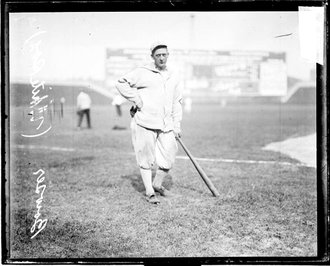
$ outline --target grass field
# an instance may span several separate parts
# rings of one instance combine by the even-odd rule
[[[315,132],[315,106],[283,105],[238,105],[222,108],[217,105],[198,104],[194,106],[192,113],[184,115],[182,127],[184,141],[194,156],[204,158],[241,160],[230,162],[199,161],[220,193],[220,197],[214,198],[188,159],[178,158],[171,174],[165,181],[165,186],[179,196],[174,198],[161,198],[161,204],[157,206],[150,205],[144,198],[144,190],[132,149],[129,130],[111,130],[114,125],[129,125],[128,105],[125,108],[123,120],[117,120],[113,106],[95,106],[92,110],[92,130],[75,131],[76,115],[72,108],[65,109],[64,118],[54,120],[52,130],[39,138],[25,138],[20,136],[26,124],[21,122],[24,115],[21,107],[12,108],[11,119],[11,211],[10,236],[11,258],[82,258],[145,257],[213,257],[236,256],[316,256],[317,249],[316,190],[316,169],[297,165],[298,161],[279,153],[263,150],[264,145],[294,137],[307,135]],[[34,222],[34,216],[37,212],[36,200],[41,196],[36,193],[37,176],[32,174],[39,169],[45,170],[44,190],[40,213],[40,219],[48,219],[46,227],[33,240],[30,230]],[[265,161],[288,162],[292,164],[256,163],[261,160]],[[252,159],[255,163],[243,163]],[[185,155],[180,148],[179,156]]]

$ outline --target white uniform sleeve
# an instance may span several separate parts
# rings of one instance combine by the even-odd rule
[[[77,109],[80,110],[81,108],[81,97],[80,93],[77,97]]]
[[[88,104],[87,102],[89,109],[91,107],[92,101],[90,96],[88,95],[87,94],[88,98]]]
[[[182,98],[183,86],[182,82],[179,82],[176,87],[174,93],[173,105],[172,110],[172,114],[174,125],[174,132],[179,133],[181,132],[181,128],[182,112]]]
[[[126,99],[136,104],[137,105],[141,105],[142,100],[141,99],[137,91],[137,83],[138,79],[139,71],[136,69],[122,77],[116,82],[116,87],[120,94]]]

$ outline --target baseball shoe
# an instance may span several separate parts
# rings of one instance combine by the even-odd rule
[[[155,204],[159,204],[160,202],[160,201],[156,196],[155,194],[149,194],[151,195],[147,195],[146,198],[149,203]]]

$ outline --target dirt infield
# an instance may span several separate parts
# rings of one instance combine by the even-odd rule
[[[300,161],[308,166],[316,168],[316,133],[307,136],[288,139],[284,141],[271,143],[263,148],[265,150],[269,150],[273,151],[280,152]]]

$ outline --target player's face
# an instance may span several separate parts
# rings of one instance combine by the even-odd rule
[[[155,51],[154,51],[153,55],[151,55],[155,63],[156,68],[162,70],[166,68],[167,59],[169,54],[168,53],[167,48],[160,48]]]

